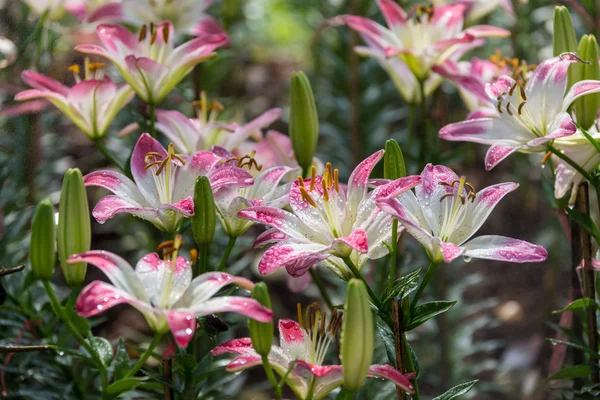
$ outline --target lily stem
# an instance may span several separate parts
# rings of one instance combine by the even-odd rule
[[[381,304],[377,296],[370,287],[349,257],[344,257],[343,259],[345,263],[351,271],[355,277],[361,280],[365,285],[373,303],[377,308],[377,309],[381,309]]]
[[[147,106],[149,106],[149,110],[150,130],[150,135],[154,138],[156,137],[155,128],[156,113],[155,112],[155,105],[152,103]]]
[[[125,169],[121,164],[110,152],[106,147],[102,141],[102,139],[95,139],[94,142],[99,150],[103,154],[105,158],[115,166],[122,172],[126,175],[128,175],[127,171]]]
[[[391,290],[393,286],[394,282],[396,278],[397,258],[398,238],[398,220],[393,218],[392,227],[391,249],[390,252],[390,265],[388,285],[388,289]]]
[[[411,314],[414,310],[424,290],[438,266],[438,264],[431,261],[426,272],[425,276],[423,280],[420,284],[410,306]]]
[[[548,150],[567,163],[581,174],[584,178],[590,182],[594,182],[592,176],[574,161],[559,150],[550,144],[547,146]]]
[[[406,359],[406,363],[408,372],[416,372],[410,347],[406,338],[405,332],[402,336],[402,339],[404,347],[404,351],[407,355]],[[413,386],[414,392],[411,396],[411,400],[420,400],[420,394],[419,390],[417,376],[410,380]]]
[[[268,357],[263,355],[262,358],[262,364],[268,379],[274,391],[276,399],[281,400],[282,398],[281,387],[279,386],[276,378],[271,367]]]
[[[225,271],[228,260],[231,253],[236,242],[237,238],[237,237],[230,236],[229,239],[228,243],[220,263],[218,270],[221,271]]]
[[[331,299],[323,282],[320,277],[317,273],[317,271],[311,268],[310,267],[309,272],[313,280],[317,286],[322,297],[325,302],[330,310],[334,309],[333,308],[333,304]]]
[[[401,306],[402,300],[401,298],[394,298],[392,301],[392,313],[393,327],[396,362],[396,369],[403,373],[406,371],[405,364],[405,348],[404,344],[405,336],[403,326],[403,319]],[[402,388],[396,386],[397,398],[399,400],[406,400],[406,394]]]
[[[126,374],[124,378],[128,378],[132,377],[143,367],[150,356],[151,356],[154,349],[158,344],[162,338],[163,334],[161,333],[156,333],[151,343],[131,370]]]
[[[89,353],[97,367],[101,377],[102,383],[102,388],[105,389],[108,385],[107,371],[98,354],[88,341],[87,343],[84,338],[80,333],[66,314],[64,309],[57,297],[49,281],[44,280],[43,283],[45,289],[51,301],[55,313],[67,328],[75,340]]]

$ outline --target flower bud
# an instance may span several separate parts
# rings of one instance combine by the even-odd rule
[[[578,80],[600,80],[600,65],[598,61],[598,44],[594,35],[584,35],[579,43],[578,56],[586,63],[579,63],[571,66],[579,68],[580,75]],[[598,108],[600,104],[600,94],[588,94],[576,100],[574,104],[574,109],[578,123],[585,129],[588,129],[594,125]]]
[[[319,132],[319,126],[316,106],[311,86],[309,80],[303,72],[299,72],[292,75],[291,88],[291,105],[290,112],[289,133],[295,156],[299,166],[303,169],[303,175],[307,176],[312,164],[317,144]]]
[[[564,6],[556,6],[554,13],[553,38],[553,55],[558,56],[563,53],[568,52],[577,52],[577,42],[576,35],[568,9]],[[575,64],[570,66],[568,74],[569,76],[567,90],[575,83],[581,80],[580,73],[580,65]]]
[[[406,169],[402,152],[400,146],[395,140],[391,139],[386,141],[385,145],[384,166],[384,178],[386,179],[395,180],[406,176]]]
[[[73,255],[90,250],[91,240],[91,236],[90,215],[86,193],[82,175],[80,169],[74,168],[68,170],[64,177],[60,199],[57,241],[59,258],[64,277],[69,286],[74,287],[81,285],[85,278],[87,267],[87,263],[82,262],[73,264],[67,262],[68,258]]]
[[[36,208],[32,223],[31,231],[30,250],[30,257],[34,278],[41,280],[50,280],[54,272],[56,247],[56,238],[54,216],[54,210],[51,201],[46,199],[38,204]]]
[[[197,245],[201,247],[208,245],[212,242],[215,230],[216,222],[215,204],[212,189],[209,181],[206,176],[201,176],[196,179],[194,190],[194,214],[191,218],[192,232]]]
[[[270,353],[273,340],[273,322],[266,323],[262,323],[252,319],[249,319],[248,323],[252,345],[257,353],[262,356],[266,356]],[[251,297],[267,308],[271,309],[271,302],[267,286],[263,281],[254,286]]]
[[[344,308],[344,318],[341,337],[341,359],[343,370],[343,384],[345,389],[351,391],[355,391],[361,388],[369,372],[373,356],[374,348],[374,332],[373,317],[369,302],[369,296],[364,282],[357,279],[351,279],[348,284],[346,295],[346,302]]]

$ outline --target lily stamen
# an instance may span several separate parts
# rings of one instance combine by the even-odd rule
[[[312,166],[311,170],[311,174],[310,191],[312,191],[313,190],[315,186],[316,174],[316,167],[314,166]]]
[[[314,208],[318,207],[314,200],[306,190],[307,189],[303,186],[300,186],[300,190],[302,198]]]
[[[303,315],[301,306],[298,302],[297,306],[298,322],[300,326],[306,333],[311,342],[311,347],[310,362],[317,365],[322,365],[329,346],[341,327],[343,318],[343,311],[334,307],[328,320],[327,313],[320,310],[315,302],[306,308],[304,315]]]

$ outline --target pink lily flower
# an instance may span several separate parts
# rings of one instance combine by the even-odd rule
[[[112,284],[95,280],[83,289],[76,303],[76,310],[82,316],[88,318],[101,313],[119,304],[128,303],[141,312],[152,329],[158,333],[167,333],[170,329],[178,346],[185,348],[194,336],[198,317],[220,312],[235,312],[262,322],[271,322],[272,312],[253,299],[237,296],[214,297],[219,290],[227,285],[234,284],[251,291],[255,284],[247,279],[220,272],[208,272],[193,279],[189,261],[175,252],[169,259],[162,260],[156,253],[147,254],[137,264],[135,269],[123,259],[115,254],[105,251],[92,250],[69,258],[69,263],[87,262],[95,266],[105,273]]]
[[[486,85],[501,76],[509,72],[507,67],[500,68],[497,63],[489,60],[485,60],[474,57],[469,61],[454,62],[453,60],[447,60],[443,63],[433,67],[433,71],[437,73],[455,84],[461,97],[470,111],[476,111],[484,109],[488,115],[498,116],[495,105],[486,92]]]
[[[597,169],[600,164],[600,154],[588,139],[578,130],[575,134],[567,137],[558,139],[554,141],[553,145],[587,172],[591,173]],[[572,188],[569,200],[569,205],[573,205],[577,196],[578,188],[581,183],[585,178],[576,170],[572,166],[556,156],[552,154],[552,160],[555,166],[555,198],[562,198]],[[595,140],[600,141],[600,135],[596,123],[587,131]]]
[[[149,29],[144,25],[137,36],[122,26],[105,24],[99,25],[96,30],[97,35],[104,47],[92,44],[79,45],[74,48],[78,52],[107,58],[113,62],[126,82],[130,84],[142,101],[148,104],[156,105],[192,70],[194,66],[215,56],[214,50],[224,45],[227,41],[227,37],[222,35],[203,35],[174,48],[173,25],[167,21],[156,25],[151,24]]]
[[[547,257],[547,252],[543,247],[519,240],[496,235],[482,236],[469,240],[482,225],[500,200],[518,187],[517,183],[508,182],[494,185],[477,192],[464,176],[459,177],[450,169],[444,166],[428,164],[421,174],[421,185],[415,188],[415,192],[409,191],[399,196],[379,196],[376,203],[381,209],[397,218],[410,234],[424,246],[431,260],[436,263],[448,263],[462,255],[466,259],[477,258],[519,263],[544,261]]]
[[[34,13],[38,15],[42,15],[47,11],[47,15],[50,20],[59,20],[68,12],[75,14],[81,7],[84,1],[85,0],[23,0],[23,2],[27,4]]]
[[[128,213],[151,222],[159,229],[169,232],[175,231],[184,217],[188,218],[194,214],[193,197],[194,182],[198,176],[207,176],[214,191],[226,185],[235,185],[243,187],[252,185],[253,179],[247,172],[237,167],[223,164],[220,157],[210,152],[202,151],[189,156],[178,156],[170,144],[168,151],[156,140],[147,134],[143,134],[136,144],[131,159],[131,170],[134,182],[117,171],[104,170],[91,173],[84,177],[85,186],[98,186],[109,190],[115,194],[103,197],[93,209],[92,214],[99,223],[103,223],[118,213]]]
[[[322,314],[316,316],[313,326],[307,326],[292,320],[286,319],[279,320],[280,346],[273,345],[268,357],[271,367],[282,377],[295,363],[286,380],[286,384],[291,388],[297,398],[303,400],[309,397],[316,400],[325,398],[330,392],[342,385],[343,381],[342,365],[324,365],[324,360],[329,346],[341,326],[342,312],[338,311],[333,314],[327,327],[323,321],[324,329],[319,329],[319,324],[321,319],[325,320],[326,316]],[[229,340],[211,351],[211,355],[216,356],[229,353],[239,354],[226,366],[226,371],[233,373],[247,369],[262,364],[261,356],[254,350],[250,337]],[[409,380],[413,375],[404,375],[388,364],[371,365],[368,377],[382,378],[392,382],[407,392],[412,393],[414,389]]]
[[[88,15],[88,22],[101,22],[120,23],[124,22],[139,28],[150,21],[156,21],[171,20],[178,32],[182,32],[190,35],[197,36],[208,34],[227,34],[215,19],[209,16],[206,11],[214,2],[214,0],[126,0],[122,1],[111,1],[96,8]]]
[[[580,60],[574,53],[564,53],[540,64],[526,83],[508,76],[502,76],[486,87],[489,98],[493,101],[499,114],[499,118],[478,118],[448,125],[441,129],[439,134],[441,138],[452,141],[466,141],[492,145],[486,154],[485,164],[486,170],[490,170],[509,155],[517,151],[528,153],[547,151],[546,144],[552,140],[572,135],[576,132],[576,126],[567,110],[574,100],[587,94],[600,92],[600,81],[587,80],[576,82],[565,96],[569,65]]]
[[[74,65],[69,68],[75,76],[76,84],[71,89],[53,79],[33,71],[22,71],[22,79],[34,89],[22,91],[15,96],[16,101],[26,101],[38,99],[46,99],[64,114],[85,134],[93,140],[98,140],[104,136],[113,120],[120,110],[134,98],[134,92],[130,86],[126,85],[118,87],[107,77],[103,73],[103,63],[85,63],[84,81],[79,77],[79,65]]]
[[[418,81],[424,81],[429,77],[432,67],[443,62],[455,53],[463,54],[468,50],[483,43],[479,38],[490,37],[507,37],[510,33],[504,29],[486,25],[479,25],[463,29],[466,6],[462,4],[455,4],[429,8],[421,6],[416,7],[412,18],[394,0],[378,0],[378,5],[387,23],[388,28],[366,18],[358,16],[348,16],[344,17],[346,24],[359,33],[370,47],[383,51],[387,58],[398,57],[412,72]]]
[[[453,1],[443,0],[434,0],[433,3],[435,6],[439,6],[450,3],[457,4],[463,4],[467,7],[466,18],[466,22],[473,22],[491,13],[499,7],[501,6],[505,13],[510,15],[514,15],[514,11],[511,0],[457,0]]]
[[[279,186],[282,179],[291,172],[297,172],[301,169],[284,166],[277,166],[262,171],[255,179],[253,184],[247,187],[223,186],[214,193],[217,216],[226,234],[230,237],[237,237],[241,235],[254,224],[251,220],[240,218],[237,213],[246,208],[258,206],[267,207],[282,208],[289,203],[289,192],[290,184]],[[237,161],[238,166],[248,162],[250,169],[254,160],[249,156],[237,159],[230,153],[228,159]]]
[[[374,166],[383,156],[382,150],[362,161],[352,173],[347,188],[339,184],[337,170],[332,171],[331,164],[327,164],[322,176],[317,176],[313,167],[313,177],[306,179],[299,178],[293,184],[289,194],[292,212],[272,207],[258,206],[247,208],[239,212],[238,216],[272,227],[256,239],[255,246],[261,246],[271,243],[277,243],[265,252],[258,266],[260,273],[265,275],[284,267],[290,275],[296,277],[304,275],[309,268],[322,262],[343,279],[348,280],[353,275],[341,258],[349,257],[359,269],[369,260],[384,257],[388,252],[386,246],[391,239],[391,218],[376,207],[375,200],[378,193],[403,192],[419,184],[420,178],[415,176],[408,177],[379,187],[368,193],[368,178]]]
[[[157,120],[156,128],[170,139],[178,150],[185,154],[191,154],[196,151],[203,150],[211,150],[214,145],[234,153],[241,143],[251,137],[258,141],[262,139],[262,130],[280,118],[282,110],[278,108],[271,109],[243,125],[217,121],[219,112],[223,110],[223,106],[217,102],[210,106],[211,112],[207,112],[206,100],[203,95],[197,118],[193,119],[187,117],[177,111],[163,110],[156,110]]]

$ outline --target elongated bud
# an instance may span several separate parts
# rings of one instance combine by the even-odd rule
[[[248,324],[251,340],[255,351],[262,356],[267,356],[271,350],[273,339],[273,322],[266,323],[262,323],[252,319],[249,319]],[[254,286],[251,297],[267,308],[271,309],[271,302],[267,286],[263,281]]]
[[[406,176],[406,169],[402,152],[400,146],[395,140],[391,139],[386,141],[385,145],[384,166],[384,178],[392,180],[395,180]]]
[[[576,35],[568,9],[564,6],[556,6],[554,13],[553,38],[553,55],[558,56],[563,53],[568,52],[576,52],[578,48]],[[581,65],[575,64],[570,66],[568,74],[569,76],[567,90],[575,83],[581,80],[580,73],[581,75],[580,66]]]
[[[600,80],[600,66],[598,60],[598,44],[594,35],[584,35],[579,43],[578,56],[586,63],[577,63],[571,67],[578,67],[581,74],[579,80]],[[588,94],[575,101],[574,108],[577,120],[585,130],[591,128],[595,121],[598,108],[600,105],[600,94]]]
[[[194,190],[194,214],[191,218],[191,222],[193,235],[196,242],[199,247],[206,246],[212,242],[215,230],[216,222],[215,204],[210,182],[206,176],[202,176],[196,179]]]
[[[64,177],[60,199],[59,210],[59,216],[57,238],[58,254],[64,277],[69,286],[74,287],[81,285],[85,279],[87,267],[87,263],[80,262],[75,264],[67,263],[67,260],[70,256],[90,250],[91,240],[91,234],[90,215],[86,192],[81,172],[78,168],[68,169]]]
[[[53,274],[56,258],[56,237],[54,217],[54,210],[51,201],[46,199],[38,204],[36,208],[32,223],[31,231],[30,252],[30,257],[34,278],[41,280],[50,280]]]
[[[361,388],[369,372],[374,350],[374,332],[373,317],[369,302],[369,296],[366,288],[364,282],[358,279],[351,279],[348,284],[346,295],[346,302],[344,308],[344,318],[341,339],[341,358],[343,369],[343,384],[345,389],[351,391],[355,391]]]
[[[312,89],[309,81],[306,75],[302,72],[297,72],[292,75],[291,86],[291,103],[289,129],[289,134],[296,159],[299,165],[303,170],[303,176],[307,176],[312,165],[313,157],[315,153],[319,134],[319,127],[317,111]]]

